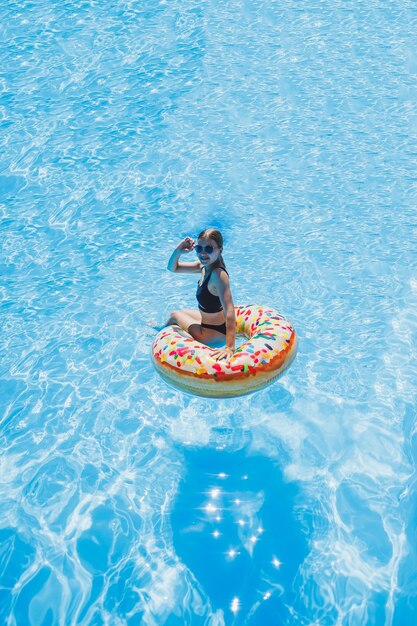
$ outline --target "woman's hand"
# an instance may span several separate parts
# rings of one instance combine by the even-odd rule
[[[177,248],[179,250],[183,252],[187,252],[187,253],[193,250],[195,245],[195,241],[190,237],[187,237],[181,241]]]
[[[222,349],[221,348],[217,349],[214,349],[211,354],[217,361],[224,359],[227,361],[233,356],[234,352],[235,351],[231,348],[227,347]]]

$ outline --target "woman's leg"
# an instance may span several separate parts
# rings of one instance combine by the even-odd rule
[[[195,310],[180,310],[178,311],[174,311],[167,322],[167,325],[173,324],[177,324],[195,339],[200,342],[213,347],[217,347],[225,344],[225,336],[221,333],[212,329],[202,328],[201,325],[201,315],[199,311]]]
[[[188,327],[191,323],[195,323],[200,325],[202,320],[200,312],[197,310],[180,310],[172,312],[169,319],[167,320],[166,325],[176,324],[188,332]]]

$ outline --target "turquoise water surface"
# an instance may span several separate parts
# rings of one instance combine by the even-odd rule
[[[416,391],[417,261],[416,249],[417,9],[411,0],[391,1],[157,0],[4,0],[1,5],[0,117],[2,144],[0,181],[1,293],[0,623],[9,626],[93,625],[198,626],[411,626],[417,623]],[[165,385],[153,369],[149,355],[155,330],[175,308],[195,308],[196,276],[170,274],[165,266],[178,241],[209,226],[220,228],[225,238],[224,255],[236,304],[260,303],[276,308],[294,324],[300,339],[298,357],[282,379],[261,392],[238,399],[212,400],[188,396]]]

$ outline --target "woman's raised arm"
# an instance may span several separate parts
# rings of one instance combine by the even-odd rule
[[[193,239],[187,236],[185,239],[181,241],[171,256],[168,262],[167,269],[172,272],[177,273],[198,273],[201,269],[201,264],[199,261],[188,263],[180,263],[179,259],[182,254],[191,252],[194,248],[195,243]]]

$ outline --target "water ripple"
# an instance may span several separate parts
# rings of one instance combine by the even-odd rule
[[[410,625],[415,623],[415,401],[416,359],[415,152],[416,116],[414,36],[417,20],[412,2],[375,3],[230,1],[226,6],[204,2],[96,1],[65,3],[20,0],[4,3],[0,119],[3,141],[0,177],[1,307],[2,323],[0,366],[1,621],[6,624],[182,624],[221,626],[232,624]],[[163,385],[148,359],[154,330],[175,307],[194,308],[195,282],[185,275],[170,275],[164,268],[176,242],[210,224],[223,229],[226,259],[236,303],[259,302],[278,308],[291,319],[300,336],[300,351],[289,373],[279,383],[253,396],[221,402],[191,398]],[[219,521],[200,509],[222,494],[225,517]]]

